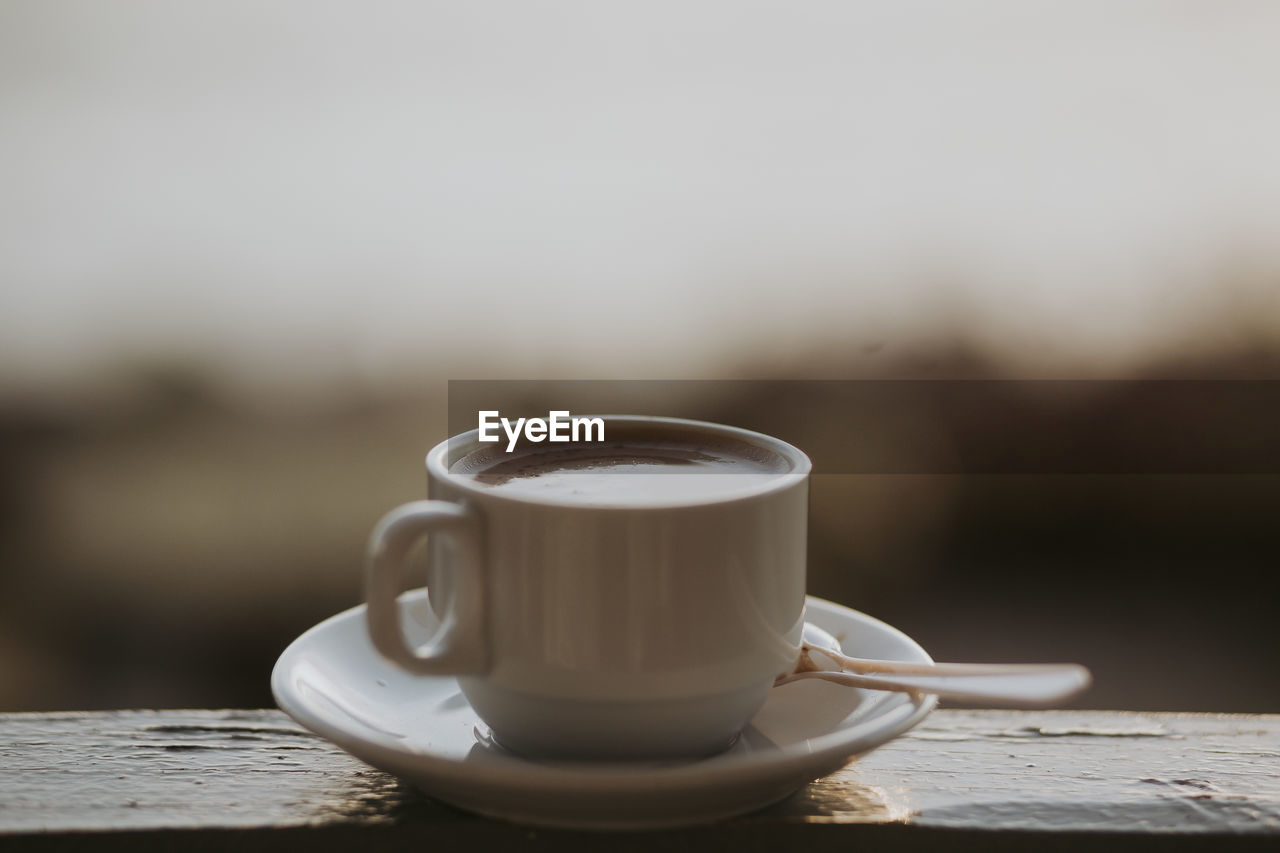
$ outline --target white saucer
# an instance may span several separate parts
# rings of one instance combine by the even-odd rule
[[[528,824],[560,827],[613,829],[666,827],[702,822],[750,811],[781,800],[807,783],[842,767],[851,757],[869,751],[915,726],[934,708],[936,697],[862,690],[811,679],[778,687],[733,747],[714,757],[682,763],[596,764],[533,761],[512,755],[493,742],[452,678],[415,676],[401,671],[374,651],[367,637],[363,605],[321,622],[294,641],[279,658],[272,675],[272,689],[279,706],[299,723],[371,765],[403,778],[431,796],[469,811]],[[865,614],[809,596],[805,618],[840,639],[846,652],[865,657],[929,662],[929,655],[907,635]],[[423,591],[402,596],[410,642],[424,642],[434,625]]]

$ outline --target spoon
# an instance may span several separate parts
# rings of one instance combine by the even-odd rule
[[[816,678],[844,685],[879,690],[934,694],[942,698],[978,703],[991,703],[1007,706],[1042,707],[1060,702],[1084,690],[1092,682],[1089,670],[1077,664],[1014,664],[914,663],[856,658],[844,655],[836,637],[810,623],[805,623],[800,654],[793,671],[777,679],[775,686],[799,680]],[[830,662],[826,667],[818,657]]]

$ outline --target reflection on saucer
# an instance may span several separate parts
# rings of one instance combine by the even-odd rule
[[[598,772],[606,769],[631,773],[681,767],[696,764],[741,751],[747,732],[751,732],[750,738],[757,749],[772,745],[767,738],[750,728],[745,732],[739,734],[725,750],[711,755],[685,759],[637,760],[616,761],[606,760],[560,759],[548,756],[530,756],[504,746],[484,723],[478,721],[472,730],[476,743],[467,754],[466,761],[516,761],[567,770],[585,772]]]

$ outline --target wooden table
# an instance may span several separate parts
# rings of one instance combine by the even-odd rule
[[[140,711],[0,715],[0,849],[93,849],[380,850],[595,849],[750,850],[1080,849],[1171,850],[1280,849],[1280,716],[1079,712],[937,711],[915,730],[767,810],[712,825],[652,832],[600,833],[537,829],[474,817],[428,799],[297,726],[278,710]]]

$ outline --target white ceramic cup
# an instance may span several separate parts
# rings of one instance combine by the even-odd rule
[[[385,515],[371,535],[366,572],[367,622],[374,645],[383,655],[414,673],[456,676],[461,690],[498,743],[521,754],[578,759],[659,759],[707,755],[728,747],[764,702],[776,676],[791,669],[798,653],[804,613],[809,458],[782,440],[733,427],[669,418],[604,415],[606,437],[618,427],[660,437],[731,439],[778,456],[782,473],[735,484],[734,474],[722,474],[726,488],[686,500],[622,495],[605,506],[502,492],[449,469],[460,459],[482,447],[476,430],[443,442],[426,457],[429,500],[406,504]],[[428,535],[428,595],[442,626],[426,644],[411,649],[404,638],[397,598],[404,587],[407,553]]]

